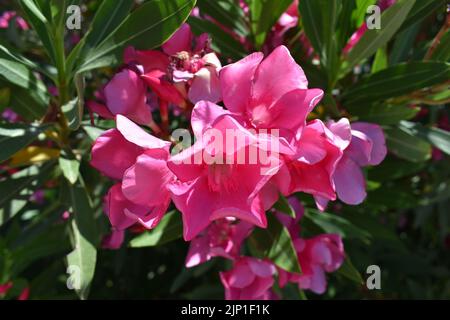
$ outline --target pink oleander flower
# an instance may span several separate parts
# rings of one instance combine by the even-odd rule
[[[266,45],[269,50],[278,46],[282,44],[284,36],[288,30],[298,25],[299,14],[298,10],[298,6],[299,0],[294,0],[288,8],[280,17],[277,22],[272,29],[272,31],[269,35],[266,41]]]
[[[17,298],[17,300],[28,300],[29,298],[30,293],[30,289],[29,287],[25,287],[21,292]]]
[[[280,287],[284,287],[288,282],[297,283],[300,289],[307,289],[319,294],[324,294],[327,285],[325,273],[333,272],[339,269],[343,262],[345,257],[344,249],[341,237],[335,234],[322,234],[309,239],[304,239],[298,238],[293,241],[302,270],[302,274],[290,273],[278,268]]]
[[[226,218],[214,222],[201,234],[191,241],[189,250],[186,259],[186,267],[192,267],[210,260],[214,257],[222,257],[233,260],[239,257],[241,244],[249,234],[253,227],[252,225],[243,221],[237,223],[234,219]]]
[[[154,127],[150,106],[147,103],[147,91],[145,83],[140,77],[139,70],[135,70],[124,68],[111,79],[99,94],[104,103],[100,103],[93,101],[88,101],[87,106],[94,112],[107,119],[112,119],[117,115],[122,115],[140,124]]]
[[[240,155],[248,156],[252,152],[257,152],[259,140],[256,136],[242,126],[232,117],[228,117],[229,112],[210,102],[200,102],[193,109],[191,123],[196,140],[194,145],[171,157],[168,162],[168,166],[180,181],[171,185],[172,199],[183,215],[184,237],[186,241],[191,240],[208,226],[212,221],[231,216],[265,228],[267,224],[263,200],[259,192],[264,185],[271,177],[270,173],[280,164],[275,155],[269,154],[267,164],[260,161],[240,163],[238,159]],[[222,139],[216,141],[213,136],[208,136],[211,132],[219,133]],[[227,129],[236,134],[241,138],[227,136]],[[224,146],[233,146],[228,149]]]
[[[91,165],[107,176],[122,181],[112,186],[105,199],[105,210],[113,227],[119,230],[123,230],[138,222],[149,229],[156,226],[166,211],[170,203],[170,196],[167,186],[174,180],[174,176],[167,166],[170,143],[152,136],[124,116],[118,115],[116,119],[117,129],[108,130],[95,141],[92,150]]]
[[[263,61],[263,54],[258,51],[235,63],[226,66],[221,70],[220,75],[224,103],[227,108],[246,128],[261,129],[279,129],[281,138],[289,142],[293,141],[300,134],[306,122],[306,116],[322,98],[324,92],[320,89],[308,89],[308,82],[302,69],[294,60],[285,46],[279,46],[268,56]]]
[[[11,123],[15,123],[20,121],[21,119],[21,117],[15,112],[11,109],[10,108],[6,108],[2,113],[1,116],[2,118]]]
[[[122,230],[117,230],[113,229],[110,234],[107,235],[103,237],[102,241],[101,246],[104,249],[108,249],[115,250],[120,249],[124,240],[125,232]]]
[[[5,11],[0,17],[0,29],[6,29],[8,28],[11,21],[11,20],[15,20],[16,25],[19,29],[23,30],[27,30],[30,28],[29,27],[26,21],[21,17],[17,15],[17,12],[13,11]]]
[[[13,283],[10,281],[8,282],[0,285],[0,295],[6,295],[11,288],[13,287]]]
[[[209,38],[207,34],[203,34],[196,38],[194,36],[189,25],[185,23],[174,34],[162,47],[163,52],[151,50],[145,51],[139,51],[132,48],[126,50],[124,59],[126,63],[130,63],[134,62],[144,67],[144,74],[142,77],[151,89],[155,91],[163,100],[179,105],[183,105],[183,98],[187,98],[194,104],[202,100],[207,100],[213,102],[217,102],[221,100],[221,93],[218,75],[221,65],[219,60],[209,47]]]
[[[336,200],[335,186],[332,177],[336,169],[338,162],[341,158],[343,153],[341,149],[336,145],[333,133],[325,126],[321,120],[313,120],[304,127],[301,137],[295,144],[297,151],[294,156],[285,156],[285,161],[286,165],[282,167],[273,180],[284,195],[289,195],[295,192],[304,192],[330,200]]]
[[[249,257],[244,257],[235,262],[232,270],[220,273],[221,282],[225,288],[225,296],[227,300],[267,300],[273,298],[273,293],[271,289],[274,283],[274,277],[276,270],[273,264],[267,261]]]
[[[329,121],[327,124],[328,128],[334,133],[336,143],[343,152],[343,155],[337,164],[336,169],[333,175],[333,181],[335,185],[337,195],[342,202],[352,205],[356,205],[361,203],[366,197],[366,183],[361,167],[380,164],[384,159],[387,153],[385,138],[382,129],[379,125],[362,122],[356,122],[351,124],[351,130],[349,130],[347,119],[342,119],[337,122]],[[316,202],[322,211],[326,206],[327,202],[321,194],[316,197]]]
[[[302,270],[301,274],[291,273],[277,267],[278,271],[280,287],[284,287],[289,282],[297,283],[301,289],[308,289],[319,294],[324,293],[326,289],[326,280],[325,273],[336,271],[342,264],[345,256],[343,244],[340,236],[336,234],[322,234],[309,239],[304,239],[300,238],[300,227],[299,223],[304,213],[304,209],[301,203],[295,197],[290,197],[289,202],[296,213],[296,217],[293,218],[283,213],[277,212],[275,213],[278,220],[289,230],[298,258]]]
[[[349,53],[353,48],[360,40],[367,30],[368,30],[366,22],[364,21],[363,23],[352,35],[343,49],[343,54],[345,55]],[[394,4],[395,4],[396,0],[380,0],[378,1],[378,5],[380,8],[381,12],[385,10]]]
[[[39,205],[41,205],[45,203],[45,190],[41,189],[37,189],[30,197],[30,201],[34,202]]]

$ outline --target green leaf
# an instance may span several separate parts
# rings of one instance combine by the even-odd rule
[[[417,24],[422,21],[438,9],[440,8],[444,9],[447,2],[446,0],[429,0],[425,1],[415,1],[414,5],[408,14],[399,31],[402,31],[413,25]]]
[[[81,120],[79,110],[79,98],[77,97],[64,104],[61,108],[67,120],[69,128],[72,130],[76,130],[79,128]]]
[[[320,58],[322,65],[326,67],[331,79],[334,79],[337,68],[337,63],[338,59],[336,39],[335,40],[336,26],[338,19],[338,15],[341,6],[341,2],[334,0],[317,0],[313,1],[299,1],[299,11],[301,15],[301,22],[307,36]]]
[[[442,151],[450,156],[450,132],[434,127],[424,127],[419,123],[415,123],[406,121],[402,121],[400,124],[401,127],[409,131],[410,133],[426,140],[434,146]]]
[[[391,124],[396,124],[402,120],[407,120],[413,118],[420,110],[420,108],[407,105],[374,104],[368,106],[356,105],[350,106],[347,110],[354,116],[358,117],[358,120],[386,125]]]
[[[267,258],[279,267],[289,272],[301,273],[301,268],[298,259],[298,257],[288,230],[276,218],[273,214],[267,214],[268,224],[267,229],[257,228],[253,231],[248,240],[252,254],[257,257],[263,259]]]
[[[358,270],[356,269],[351,261],[351,259],[347,256],[344,261],[342,265],[337,271],[337,273],[341,275],[358,284],[363,284],[364,282],[362,277]]]
[[[296,213],[289,203],[287,199],[282,195],[280,193],[279,198],[279,200],[275,203],[274,208],[278,211],[286,214],[292,217],[292,218],[296,218]]]
[[[69,186],[69,195],[74,218],[71,223],[72,229],[72,241],[73,251],[67,255],[67,261],[68,269],[72,269],[75,274],[72,274],[74,282],[72,284],[77,293],[81,299],[86,299],[89,292],[89,288],[94,276],[97,255],[96,246],[98,242],[98,235],[92,206],[86,190],[81,180],[74,186]],[[79,280],[75,278],[80,277]]]
[[[268,32],[277,21],[283,12],[287,11],[286,10],[292,2],[291,0],[250,0],[248,3],[249,7],[251,24],[251,29],[254,37],[255,43],[256,48],[261,48],[265,41]]]
[[[426,162],[411,162],[400,159],[393,157],[388,156],[380,165],[370,168],[368,175],[368,179],[372,180],[377,181],[385,182],[394,180],[415,174],[416,174],[420,171],[426,166]]]
[[[12,110],[18,114],[26,120],[31,121],[39,119],[45,115],[47,111],[48,104],[43,102],[35,93],[23,88],[16,86],[11,85],[9,88],[11,92],[9,106]]]
[[[123,49],[127,46],[133,46],[139,49],[150,49],[158,46],[165,42],[178,28],[187,18],[195,4],[195,0],[151,0],[143,4],[129,15],[117,29],[113,32],[84,59],[78,71],[81,72],[95,68],[109,65],[117,60],[116,56],[122,54]]]
[[[18,151],[27,146],[36,139],[38,135],[44,131],[49,128],[49,125],[38,126],[26,124],[0,123],[0,162],[4,161],[8,159],[14,154]]]
[[[431,155],[431,145],[422,139],[412,134],[406,130],[401,128],[388,128],[384,130],[384,131],[388,148],[388,150],[397,156],[403,159],[413,162],[421,162],[430,159]]]
[[[117,28],[123,21],[130,11],[134,1],[124,0],[103,0],[96,12],[89,29],[84,37],[77,45],[68,56],[67,63],[69,65],[68,69],[72,70],[76,64],[75,60],[84,58]]]
[[[8,88],[1,88],[0,91],[0,112],[4,112],[2,111],[9,106],[10,98],[11,94],[11,90]]]
[[[129,246],[135,248],[154,246],[158,246],[177,239],[181,238],[183,230],[183,226],[179,212],[175,211],[170,211],[172,212],[166,213],[158,225],[152,230],[141,234],[135,237],[130,241]]]
[[[243,10],[238,6],[236,4],[234,0],[217,0],[213,1],[207,0],[198,0],[197,4],[202,14],[206,14],[222,24],[226,26],[241,36],[247,36],[249,32],[248,28],[246,27],[245,20],[246,18]],[[210,35],[210,29],[204,29],[203,32],[207,31]]]
[[[68,154],[65,152],[61,152],[61,154],[59,160],[59,165],[65,178],[72,184],[75,184],[78,179],[79,175],[79,173],[80,161],[76,159],[73,155]]]
[[[56,53],[54,44],[54,40],[52,36],[51,28],[52,24],[41,11],[37,3],[33,0],[19,0],[20,4],[22,8],[28,23],[31,25],[38,35],[42,42],[43,46],[46,51],[48,55],[55,64],[56,61]]]
[[[379,48],[387,44],[397,31],[405,20],[408,14],[412,8],[416,0],[399,0],[394,4],[382,13],[380,20],[381,28],[377,29],[367,30],[355,46],[351,50],[346,58],[346,62],[343,66],[342,75],[344,75],[349,71],[357,64],[373,55]]]
[[[224,31],[217,25],[207,20],[201,19],[191,16],[188,21],[194,33],[198,35],[205,32],[206,29],[211,38],[211,46],[213,50],[219,53],[221,57],[225,59],[230,58],[234,60],[238,60],[242,58],[246,55],[246,52],[240,43],[230,35]]]
[[[354,25],[355,27],[359,27],[365,20],[366,13],[369,6],[377,4],[377,0],[356,0],[356,8],[353,12],[352,17],[353,22],[354,20]]]
[[[52,161],[41,166],[32,166],[15,173],[9,177],[0,181],[0,227],[22,210],[29,202],[30,197],[36,189],[42,184],[49,174],[50,171],[53,166]]]
[[[390,51],[389,61],[390,65],[394,65],[404,61],[407,61],[409,56],[411,53],[415,40],[420,29],[420,24],[414,24],[414,25],[398,33],[398,34],[395,38],[392,48]]]
[[[447,30],[447,31],[441,39],[438,45],[432,54],[431,59],[437,61],[449,61],[450,57],[450,30]]]
[[[388,66],[388,61],[387,50],[385,46],[378,49],[375,55],[375,58],[373,64],[372,63],[371,73],[375,73],[382,70],[387,68]]]
[[[40,100],[40,104],[47,104],[49,99],[46,87],[42,81],[36,78],[29,66],[23,63],[13,59],[2,49],[0,52],[0,76],[2,76],[4,80],[9,82],[19,87],[26,89],[31,92],[35,93]]]
[[[313,223],[318,226],[327,233],[336,233],[344,238],[351,239],[358,239],[367,244],[369,244],[371,240],[371,235],[366,230],[359,228],[346,219],[335,214],[332,214],[312,209],[308,209],[305,213],[305,218]]]
[[[422,62],[413,62],[396,65],[373,74],[362,80],[347,90],[343,95],[344,105],[366,105],[378,101],[385,100],[390,98],[402,96],[417,90],[443,83],[450,78],[450,64],[441,62],[424,61]]]

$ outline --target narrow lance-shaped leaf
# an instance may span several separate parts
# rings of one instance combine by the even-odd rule
[[[344,101],[344,105],[362,105],[401,96],[415,91],[421,89],[444,83],[450,78],[450,63],[426,61],[421,62],[417,61],[393,66],[375,73],[360,81],[345,92],[342,97]]]
[[[74,155],[69,153],[70,152],[62,152],[59,158],[59,165],[65,178],[72,184],[75,184],[79,176],[79,172],[80,162]]]
[[[168,39],[188,17],[195,4],[195,0],[167,0],[163,1],[157,0],[152,0],[143,4],[129,15],[117,29],[113,32],[97,47],[83,61],[78,71],[81,72],[102,66],[105,66],[117,61],[117,56],[122,54],[123,49],[127,46],[134,46],[140,49],[150,49],[160,45]]]
[[[288,230],[276,218],[272,213],[267,216],[268,220],[268,226],[266,229],[256,228],[248,239],[250,248],[252,254],[259,258],[266,258],[271,260],[277,266],[289,272],[301,273],[301,268],[298,259],[298,257]]]
[[[128,14],[133,4],[133,1],[125,0],[103,0],[95,15],[89,29],[83,38],[70,53],[67,60],[68,68],[70,70],[74,69],[76,64],[76,60],[81,60],[89,54],[94,49],[120,25]]]
[[[305,212],[304,219],[311,221],[318,226],[327,233],[336,233],[344,238],[353,239],[358,239],[362,241],[367,244],[370,243],[371,235],[366,231],[352,224],[351,222],[344,218],[336,215],[311,209],[310,209]]]
[[[54,44],[54,40],[51,35],[50,29],[51,23],[47,20],[46,16],[42,13],[39,7],[34,0],[20,0],[20,4],[25,14],[27,21],[29,22],[40,38],[43,44],[44,48],[51,59],[55,64],[56,60],[56,57]]]
[[[0,162],[5,161],[18,151],[27,146],[36,139],[38,135],[44,131],[49,128],[49,125],[38,126],[32,125],[18,124],[6,123],[2,123],[0,126]]]
[[[343,66],[341,74],[343,76],[357,64],[361,62],[365,59],[373,55],[377,50],[379,48],[387,44],[397,31],[405,20],[408,14],[415,2],[415,0],[399,0],[394,4],[382,13],[380,20],[380,29],[370,29],[366,31],[358,42],[349,53]]]
[[[407,130],[413,134],[417,135],[417,136],[426,140],[434,146],[450,156],[450,132],[438,128],[432,127],[424,127],[419,123],[415,123],[406,121],[402,121],[400,124],[401,127]]]
[[[256,47],[259,48],[263,45],[267,35],[268,31],[272,28],[283,12],[287,11],[286,10],[292,2],[291,0],[250,0],[248,4],[249,4],[251,27],[254,36],[255,42]]]
[[[158,225],[152,230],[143,233],[137,236],[130,241],[130,247],[139,248],[141,247],[158,246],[177,239],[181,238],[183,226],[179,212],[173,211],[165,214],[165,215]]]
[[[93,279],[94,275],[97,255],[96,246],[98,242],[96,227],[96,222],[94,218],[94,213],[86,190],[81,180],[74,186],[69,186],[69,196],[74,217],[71,223],[72,229],[72,239],[73,251],[67,255],[68,272],[71,276],[68,280],[72,288],[76,290],[81,299],[86,299],[88,295],[90,285]]]
[[[12,218],[29,203],[30,197],[35,189],[45,181],[55,163],[49,162],[41,166],[32,166],[22,170],[1,181],[0,182],[0,226],[2,225]]]
[[[340,268],[338,269],[337,273],[353,281],[358,284],[363,284],[363,279],[361,275],[357,269],[356,269],[348,256],[347,256],[344,261],[344,262]]]
[[[431,145],[424,140],[412,134],[407,130],[399,128],[392,128],[384,130],[384,131],[388,148],[388,150],[397,156],[403,159],[413,162],[421,162],[430,159],[431,155]]]

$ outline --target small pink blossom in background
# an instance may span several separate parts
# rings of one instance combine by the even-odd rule
[[[62,215],[61,214],[61,218],[65,221],[67,221],[70,217],[70,212],[68,211],[64,211]]]
[[[44,204],[45,202],[45,190],[41,189],[40,189],[38,190],[37,190],[31,195],[30,200],[31,201],[36,203],[40,205]]]
[[[348,54],[359,41],[368,29],[365,20],[363,23],[352,35],[343,49],[343,53],[344,55]],[[387,9],[394,4],[395,4],[396,0],[379,0],[378,3],[379,8],[380,6],[381,12]]]
[[[225,289],[225,298],[228,300],[267,300],[273,298],[273,293],[271,289],[274,283],[274,276],[276,272],[276,269],[273,264],[268,261],[249,257],[243,257],[234,263],[233,269],[229,271],[220,273],[220,277]]]
[[[115,230],[113,229],[110,234],[107,235],[103,237],[102,241],[101,246],[104,249],[108,249],[115,250],[120,249],[124,240],[125,232],[122,230]]]
[[[18,300],[28,300],[29,298],[30,293],[30,289],[31,288],[27,287],[22,290],[22,291],[19,295],[17,299]]]
[[[15,112],[11,109],[10,108],[6,108],[2,113],[1,116],[2,118],[11,123],[15,123],[20,121],[21,117]]]
[[[298,238],[294,240],[294,244],[302,270],[302,274],[290,273],[279,268],[279,277],[280,287],[284,287],[289,282],[297,283],[300,289],[307,289],[319,294],[323,294],[326,290],[327,283],[325,274],[331,272],[338,270],[344,261],[345,255],[342,240],[337,234],[323,234],[309,239],[304,239]]]
[[[4,284],[1,284],[0,287],[0,295],[6,295],[11,288],[13,287],[13,283],[11,281]]]
[[[189,251],[186,258],[186,267],[192,267],[210,260],[214,257],[222,257],[233,260],[239,257],[241,244],[250,233],[253,228],[251,224],[244,222],[236,222],[235,219],[225,218],[214,222],[200,235],[195,238],[191,241]]]
[[[22,30],[26,30],[30,29],[26,21],[21,17],[17,15],[17,12],[13,11],[5,11],[0,17],[0,29],[6,29],[8,28],[11,21],[11,20],[15,20],[16,24],[17,27]]]

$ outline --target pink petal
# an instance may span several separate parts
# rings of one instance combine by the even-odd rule
[[[152,118],[150,108],[146,103],[146,91],[144,83],[135,72],[128,69],[125,69],[118,73],[117,73],[105,87],[104,92],[107,107],[112,114],[115,115],[120,114],[125,115],[137,122],[141,124],[147,124],[151,122]]]
[[[187,268],[193,267],[200,264],[205,262],[211,259],[211,257],[209,253],[210,249],[209,244],[209,237],[205,236],[199,236],[191,241],[185,264]]]
[[[114,119],[114,116],[108,108],[103,104],[95,102],[95,101],[90,100],[86,102],[86,106],[93,112],[106,119]]]
[[[127,141],[117,129],[110,129],[97,138],[92,148],[91,160],[90,164],[104,174],[112,178],[120,180],[122,179],[124,172],[136,162],[136,158],[143,152],[143,148]]]
[[[173,55],[179,52],[184,51],[190,52],[192,48],[191,47],[193,37],[190,26],[186,23],[183,23],[179,29],[175,32],[169,40],[162,45],[163,51],[169,55]]]
[[[269,262],[263,260],[253,259],[248,259],[248,264],[253,273],[254,273],[259,277],[270,277],[274,275],[276,270],[274,266]]]
[[[263,58],[263,54],[259,52],[250,55],[242,59],[235,63],[225,66],[220,72],[220,79],[224,104],[229,111],[244,113],[250,98],[251,92],[251,82],[257,67]]]
[[[289,50],[284,46],[279,46],[258,66],[253,80],[252,95],[252,106],[265,105],[271,105],[280,99],[285,94],[296,89],[307,89],[308,82],[304,73],[300,66],[295,61],[290,54]]]
[[[327,126],[334,135],[334,143],[342,150],[346,149],[350,143],[352,136],[350,124],[348,119],[347,118],[343,118],[336,122],[332,121],[327,121]]]
[[[151,149],[164,149],[169,150],[170,142],[159,139],[149,134],[140,127],[130,120],[125,117],[121,115],[116,115],[116,124],[117,128],[124,137],[125,139],[134,144],[141,147]]]
[[[359,166],[351,159],[344,155],[339,162],[336,168],[334,175],[334,180],[337,194],[340,200],[346,203],[351,205],[355,205],[359,204],[364,200],[366,196],[365,185],[365,180],[361,170]]]
[[[101,243],[102,248],[107,249],[116,250],[120,248],[121,247],[124,240],[125,232],[122,230],[113,230],[110,235],[105,236],[102,240],[102,245]]]
[[[168,168],[166,162],[168,155],[167,151],[161,150],[150,150],[138,157],[135,164],[126,171],[123,177],[122,188],[122,192],[127,199],[139,205],[149,207],[161,205],[167,201],[169,197],[169,193],[166,187],[174,178],[173,174]]]
[[[229,114],[229,112],[221,107],[211,102],[207,101],[201,101],[195,105],[192,111],[191,118],[191,125],[194,133],[196,137],[202,136],[203,132],[213,127],[215,121],[225,114]]]
[[[206,100],[215,103],[221,101],[221,94],[220,83],[219,78],[217,74],[216,68],[212,66],[208,66],[201,69],[196,73],[188,93],[189,100],[194,104],[202,100]]]
[[[124,212],[127,207],[132,205],[123,195],[121,189],[121,184],[119,183],[111,187],[105,199],[104,207],[112,226],[119,230],[123,230],[133,225],[136,221],[126,216]]]
[[[371,139],[372,143],[372,147],[369,164],[372,165],[377,165],[381,163],[384,159],[387,153],[385,138],[382,128],[379,125],[375,124],[360,122],[352,123],[352,128],[361,132],[362,132]]]
[[[159,70],[163,72],[166,72],[169,64],[169,60],[168,56],[163,53],[159,51],[153,50],[136,50],[132,47],[127,47],[124,52],[124,62],[129,64],[134,62],[144,67],[144,72],[146,73],[152,70]]]

